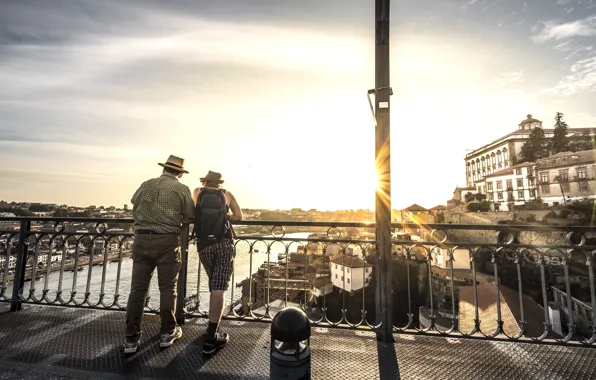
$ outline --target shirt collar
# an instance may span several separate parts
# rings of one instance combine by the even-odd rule
[[[167,173],[162,173],[162,177],[164,176],[175,180],[178,181],[178,178],[174,175],[170,173],[165,172]]]

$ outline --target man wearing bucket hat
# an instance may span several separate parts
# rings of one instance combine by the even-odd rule
[[[205,177],[200,178],[203,187],[194,190],[193,199],[196,205],[194,234],[196,232],[199,257],[209,279],[210,298],[209,311],[209,323],[204,338],[203,353],[209,355],[226,345],[229,340],[229,335],[218,331],[224,305],[224,294],[228,289],[233,267],[233,261],[235,256],[234,237],[233,231],[229,221],[242,221],[242,212],[232,192],[222,189],[223,179],[220,173],[209,171]],[[227,215],[230,210],[232,215]]]
[[[160,295],[161,339],[159,344],[161,348],[169,347],[182,336],[182,331],[175,318],[177,294],[178,273],[181,265],[180,236],[182,225],[189,222],[194,214],[194,206],[189,187],[177,181],[185,173],[189,173],[184,168],[184,159],[171,155],[165,163],[158,163],[163,169],[161,176],[147,180],[138,189],[132,197],[134,225],[134,239],[132,253],[133,264],[131,289],[127,307],[124,353],[131,354],[137,351],[142,329],[142,319],[146,296],[153,272],[157,267]]]

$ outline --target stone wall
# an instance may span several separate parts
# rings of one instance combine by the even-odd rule
[[[466,212],[459,210],[449,210],[445,212],[445,223],[479,225],[498,225],[500,222],[506,224],[542,224],[543,217],[552,210],[527,210],[496,212]],[[453,242],[497,243],[497,232],[494,230],[487,231],[475,230],[451,230],[449,233],[449,240]],[[565,244],[565,233],[555,232],[539,232],[529,231],[520,233],[518,239],[520,244]]]

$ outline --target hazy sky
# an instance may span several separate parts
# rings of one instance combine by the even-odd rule
[[[208,170],[220,171],[243,207],[341,209],[374,207],[374,127],[365,92],[374,86],[374,0],[350,0],[84,1],[0,1],[0,199],[90,205],[124,205],[141,182],[161,172],[156,163],[165,161],[170,153],[184,157],[190,174],[182,180],[193,189]],[[564,112],[571,127],[596,127],[596,0],[466,0],[392,1],[392,166],[393,208],[405,207],[414,202],[428,207],[447,202],[457,184],[465,185],[464,158],[467,149],[473,149],[515,130],[529,112],[550,128],[556,111]]]

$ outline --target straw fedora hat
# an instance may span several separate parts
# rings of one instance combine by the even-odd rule
[[[210,171],[209,171],[206,176],[205,176],[199,179],[202,181],[216,183],[224,183],[224,180],[222,180],[222,176],[221,173]]]
[[[185,173],[189,173],[188,171],[184,170],[184,159],[173,155],[170,155],[166,163],[158,163],[158,165],[180,171],[180,172]]]

